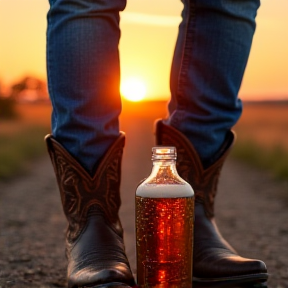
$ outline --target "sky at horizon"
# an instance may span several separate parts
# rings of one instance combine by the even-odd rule
[[[121,12],[121,21],[122,35],[120,43],[121,71],[121,76],[123,80],[129,77],[138,77],[146,83],[147,89],[147,99],[168,99],[169,94],[169,77],[171,61],[175,44],[182,6],[181,1],[153,0],[129,0],[125,12]],[[41,78],[46,78],[45,48],[46,44],[46,14],[49,8],[48,0],[0,0],[0,81],[5,84],[11,84],[26,75],[34,75]],[[257,16],[257,27],[250,56],[239,95],[244,99],[253,99],[288,98],[288,37],[287,33],[288,21],[288,0],[277,0],[271,1],[263,0]]]

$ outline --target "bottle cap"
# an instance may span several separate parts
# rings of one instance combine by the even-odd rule
[[[158,146],[152,148],[152,160],[176,160],[177,156],[176,147],[170,146]]]

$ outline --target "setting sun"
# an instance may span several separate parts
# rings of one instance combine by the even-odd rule
[[[140,79],[135,77],[129,77],[131,78],[124,79],[124,80],[121,84],[120,90],[123,97],[128,100],[131,101],[135,102],[140,101],[144,99],[146,95],[146,86],[144,82]]]

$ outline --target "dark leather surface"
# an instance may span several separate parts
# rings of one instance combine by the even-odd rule
[[[132,286],[135,284],[129,264],[125,253],[125,249],[123,241],[123,232],[118,213],[121,204],[120,197],[121,162],[125,138],[124,134],[120,134],[118,138],[103,157],[93,177],[91,177],[79,163],[50,135],[46,136],[46,141],[49,153],[55,172],[60,192],[64,212],[68,221],[68,227],[66,237],[66,254],[68,261],[67,277],[68,279],[68,287],[98,287],[98,285],[106,283],[118,283],[116,287],[125,287],[125,284]]]
[[[195,212],[193,262],[193,276],[196,281],[223,281],[236,279],[241,282],[241,280],[265,281],[268,277],[265,263],[259,260],[249,259],[241,257],[236,252],[221,235],[217,227],[214,216],[214,204],[220,172],[227,155],[234,141],[235,137],[233,131],[227,134],[226,140],[214,161],[208,168],[204,169],[200,159],[193,146],[184,135],[174,128],[165,124],[161,120],[156,123],[156,139],[157,145],[164,145],[175,146],[177,150],[177,169],[180,176],[190,183],[195,193]]]

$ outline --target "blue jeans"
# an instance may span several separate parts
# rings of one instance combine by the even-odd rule
[[[119,87],[120,70],[118,46],[120,36],[119,23],[119,12],[125,8],[126,0],[50,0],[50,8],[48,15],[47,44],[47,63],[49,92],[53,107],[52,120],[52,134],[91,174],[99,160],[119,134],[119,126],[118,117],[121,111]],[[185,5],[182,14],[183,20],[179,27],[179,32],[172,64],[170,83],[171,89],[171,100],[169,104],[169,114],[168,123],[186,135],[193,144],[203,162],[205,162],[217,152],[223,143],[227,132],[237,121],[241,114],[242,106],[238,93],[248,58],[255,29],[255,19],[257,10],[260,4],[258,0],[182,0]]]

